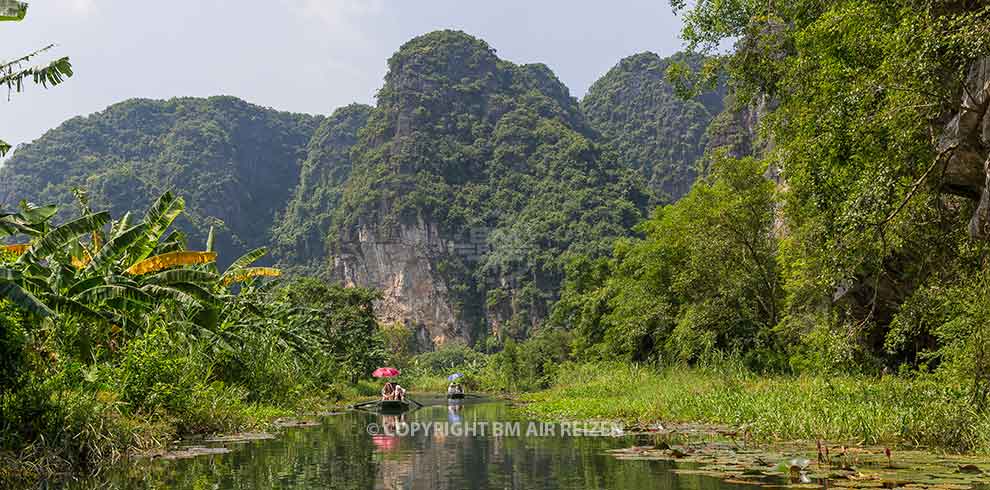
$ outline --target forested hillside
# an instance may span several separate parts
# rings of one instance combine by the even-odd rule
[[[352,282],[385,290],[384,314],[415,328],[423,341],[437,343],[454,338],[472,341],[483,337],[489,329],[501,335],[522,336],[541,323],[556,295],[566,253],[598,255],[610,249],[613,238],[625,235],[639,219],[648,197],[639,177],[619,162],[606,158],[576,100],[545,65],[517,65],[498,58],[488,44],[461,32],[444,31],[424,35],[404,44],[389,61],[389,70],[376,107],[354,151],[352,176],[345,185],[335,220],[334,240],[337,276]]]
[[[635,423],[626,434],[657,437],[655,447],[636,446],[597,457],[710,467],[697,477],[725,476],[732,484],[937,489],[979,488],[990,467],[945,451],[990,453],[990,5],[984,0],[669,0],[683,24],[684,53],[665,58],[646,51],[621,60],[578,101],[546,65],[508,62],[487,42],[456,30],[433,31],[405,42],[391,57],[374,105],[350,104],[325,117],[277,112],[230,97],[127,100],[90,116],[73,118],[15,152],[0,172],[0,475],[75,467],[163,446],[183,435],[256,430],[279,416],[320,413],[342,398],[357,409],[415,409],[419,402],[368,381],[381,375],[412,390],[463,395],[465,391],[519,395],[525,406],[513,419],[612,420]],[[357,434],[384,454],[399,444],[383,419]],[[452,402],[437,416],[484,422],[471,407]],[[360,470],[381,478],[380,459],[361,452]],[[501,471],[464,459],[453,473]],[[747,441],[747,454],[725,451],[725,437]],[[23,19],[27,6],[16,4],[0,21]],[[544,439],[547,452],[582,449]],[[52,84],[31,68],[14,77]],[[295,447],[277,442],[290,464]]]
[[[685,65],[698,69],[704,60],[700,56],[680,54],[667,58],[661,58],[654,53],[644,52],[625,58],[591,86],[581,105],[592,126],[601,133],[608,148],[613,151],[616,160],[639,171],[644,176],[663,202],[671,202],[686,194],[698,175],[697,162],[704,154],[708,140],[708,129],[713,120],[723,109],[724,87],[704,91],[692,98],[682,97],[668,79],[667,72],[673,65]]]
[[[222,257],[235,257],[251,248],[268,245],[274,218],[291,197],[309,141],[321,117],[285,113],[259,107],[229,96],[204,98],[180,98],[158,101],[136,99],[116,104],[99,113],[67,121],[34,142],[17,149],[0,171],[0,202],[10,207],[21,200],[62,205],[65,220],[75,206],[74,188],[86,190],[92,207],[118,214],[145,206],[167,189],[182,194],[189,205],[179,227],[189,232],[189,239],[202,244],[211,225],[217,228],[217,248]]]
[[[350,175],[351,167],[351,149],[356,144],[359,130],[367,124],[372,108],[364,105],[353,104],[337,110],[322,122],[313,135],[307,148],[307,156],[302,165],[298,184],[280,220],[275,224],[272,237],[280,261],[285,265],[301,267],[312,272],[319,272],[328,268],[328,246],[327,239],[331,229],[333,214],[340,199],[341,188]]]

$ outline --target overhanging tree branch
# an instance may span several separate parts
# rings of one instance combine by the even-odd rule
[[[42,85],[44,87],[53,86],[61,83],[73,75],[71,64],[68,57],[62,57],[46,64],[27,68],[14,70],[10,65],[0,66],[0,84],[7,86],[8,94],[12,91],[22,92],[25,79],[31,78],[33,83]]]
[[[30,67],[23,66],[34,57],[55,47],[53,43],[26,55],[10,60],[0,62],[0,85],[6,85],[9,99],[12,91],[20,92],[24,90],[25,81],[29,80],[35,84],[46,88],[57,85],[73,75],[72,67],[68,57],[62,57],[43,64]],[[18,21],[23,20],[27,12],[27,3],[15,0],[0,0],[0,21]],[[11,145],[0,139],[0,158],[11,150]]]

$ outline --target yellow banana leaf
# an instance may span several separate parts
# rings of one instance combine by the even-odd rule
[[[13,244],[7,245],[0,246],[3,250],[10,252],[16,255],[21,255],[24,253],[30,248],[30,244]]]
[[[90,260],[87,253],[87,256],[82,258],[78,258],[74,256],[71,259],[71,265],[77,269],[81,269],[85,267],[89,264]]]
[[[217,254],[213,252],[183,251],[179,251],[153,256],[136,263],[126,270],[127,273],[134,275],[139,275],[158,271],[169,268],[180,266],[202,264],[216,261]]]
[[[83,246],[81,248],[84,255],[85,256],[81,257],[71,256],[71,260],[70,262],[72,266],[79,270],[87,266],[91,261],[92,257],[88,249]]]
[[[253,267],[249,268],[244,268],[225,278],[223,282],[225,286],[229,285],[236,282],[240,282],[255,277],[277,277],[281,275],[281,271],[277,268],[265,267]]]

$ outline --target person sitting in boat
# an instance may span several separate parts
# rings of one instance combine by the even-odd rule
[[[405,398],[406,390],[399,385],[395,383],[395,398],[393,399],[400,400],[404,400]]]
[[[381,392],[382,400],[396,400],[397,395],[397,391],[398,385],[390,381],[386,381],[383,387]]]
[[[447,392],[448,395],[459,394],[463,394],[464,392],[462,387],[459,383],[451,382],[448,387]]]

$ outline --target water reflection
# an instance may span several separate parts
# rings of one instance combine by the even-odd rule
[[[634,441],[627,438],[595,437],[538,437],[524,435],[496,437],[490,433],[467,436],[434,431],[430,434],[398,435],[384,427],[398,428],[403,424],[437,422],[452,424],[511,420],[504,404],[496,403],[460,402],[452,406],[443,401],[417,411],[397,416],[380,416],[364,412],[327,417],[320,427],[291,429],[277,439],[232,445],[233,453],[178,461],[155,461],[124,467],[97,478],[68,485],[75,490],[89,490],[97,488],[143,489],[462,489],[584,489],[588,488],[631,489],[656,488],[676,490],[742,490],[741,486],[728,485],[710,477],[671,474],[669,463],[654,461],[620,461],[602,453],[607,449],[631,445]],[[368,434],[367,425],[378,424],[378,434]]]

